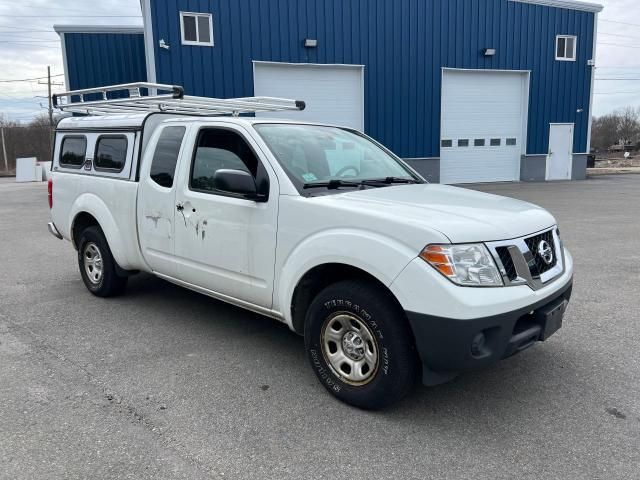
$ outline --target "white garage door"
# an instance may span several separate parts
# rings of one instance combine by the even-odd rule
[[[441,150],[441,183],[465,183],[503,181],[520,181],[520,157],[525,152],[523,144],[526,140],[526,123],[528,103],[528,77],[526,73],[514,72],[469,71],[445,70],[443,75],[442,98]]]
[[[263,116],[342,125],[363,130],[363,66],[292,64],[254,62],[254,95],[296,99],[306,101],[306,109],[301,112],[282,112],[260,114]]]

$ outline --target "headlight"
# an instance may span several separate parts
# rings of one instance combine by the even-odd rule
[[[429,245],[420,253],[420,257],[453,282],[459,285],[466,286],[492,287],[503,286],[502,278],[490,253],[483,244],[463,244],[459,245]]]

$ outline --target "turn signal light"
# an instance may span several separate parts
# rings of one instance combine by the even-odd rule
[[[448,277],[454,276],[455,273],[444,248],[438,245],[429,245],[421,252],[420,257],[426,261],[443,274]]]
[[[484,244],[432,244],[425,247],[420,254],[420,257],[447,278],[458,285],[488,287],[503,286],[503,282],[500,274],[490,253]]]

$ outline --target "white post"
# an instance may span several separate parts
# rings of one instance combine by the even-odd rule
[[[1,133],[2,145],[3,155],[4,159],[5,171],[8,172],[8,163],[6,150],[5,139],[4,130],[4,126],[1,126],[0,129]]]

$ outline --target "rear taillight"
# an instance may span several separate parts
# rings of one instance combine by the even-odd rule
[[[51,177],[48,181],[48,201],[49,207],[51,210],[53,203],[52,185],[52,181]]]

